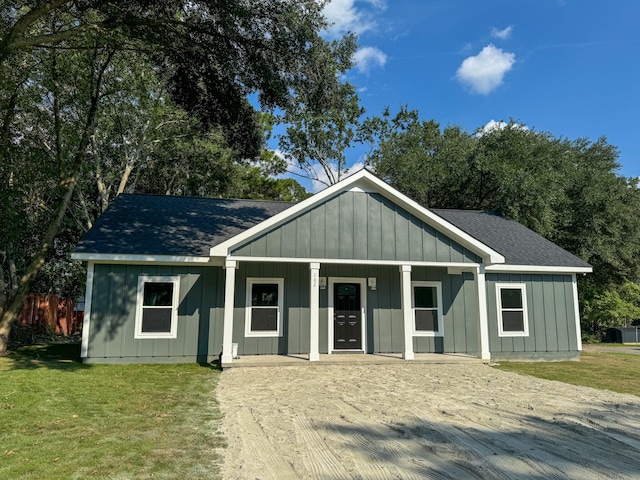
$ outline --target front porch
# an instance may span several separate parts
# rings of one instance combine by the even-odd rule
[[[318,361],[310,362],[308,354],[290,355],[249,355],[234,359],[232,363],[223,362],[221,366],[224,371],[230,368],[251,368],[307,365],[307,366],[340,365],[371,365],[398,364],[406,361],[401,354],[387,353],[389,354],[321,354]],[[448,353],[443,354],[429,353],[416,353],[410,364],[450,364],[473,363],[486,363],[488,362],[471,355]]]

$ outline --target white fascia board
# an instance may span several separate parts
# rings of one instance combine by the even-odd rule
[[[557,273],[561,274],[580,273],[591,273],[594,269],[591,267],[578,267],[556,266],[517,265],[493,265],[485,267],[487,272],[498,273]]]
[[[185,256],[153,255],[110,254],[80,253],[72,253],[71,258],[75,260],[88,261],[92,261],[98,263],[153,263],[176,264],[182,264],[187,263],[196,264],[211,263],[212,259],[209,257]]]
[[[302,263],[309,264],[313,263],[326,264],[372,265],[381,266],[399,266],[404,265],[434,267],[446,267],[463,269],[465,271],[474,271],[472,270],[480,265],[475,263],[451,262],[433,262],[417,261],[395,260],[373,260],[351,259],[319,258],[304,258],[282,257],[261,257],[239,256],[229,256],[228,259],[232,259],[239,262],[282,263]]]
[[[211,248],[210,252],[211,256],[227,256],[231,248],[262,233],[270,228],[323,201],[344,191],[352,190],[379,193],[437,229],[447,234],[463,246],[480,255],[488,264],[505,263],[504,256],[495,251],[445,220],[412,200],[366,170],[363,169],[307,199],[218,245]]]

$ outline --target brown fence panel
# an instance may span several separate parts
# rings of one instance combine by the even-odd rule
[[[22,325],[34,327],[38,331],[43,332],[61,334],[66,336],[75,334],[81,331],[83,315],[82,311],[74,311],[74,305],[73,300],[66,298],[60,298],[55,295],[49,294],[30,294],[26,301],[19,315],[18,320]]]

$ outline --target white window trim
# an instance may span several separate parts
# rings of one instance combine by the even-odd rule
[[[528,315],[526,288],[526,284],[522,283],[496,283],[496,292],[498,327],[498,333],[499,337],[525,337],[529,336]],[[516,289],[521,289],[523,317],[524,330],[520,332],[505,332],[503,329],[503,324],[502,311],[503,313],[501,298],[501,291],[503,288]],[[519,309],[506,309],[508,310],[519,311]]]
[[[280,337],[283,335],[282,322],[282,315],[284,307],[284,278],[247,277],[246,282],[245,324],[245,337]],[[252,299],[251,292],[253,284],[278,284],[278,300],[277,323],[277,329],[274,331],[259,331],[255,332],[251,330],[251,312],[253,307],[251,305]]]
[[[413,318],[413,336],[422,337],[444,337],[443,327],[442,293],[441,282],[429,281],[413,281],[411,284],[412,308]],[[437,303],[437,310],[438,332],[434,331],[416,330],[415,313],[416,309],[415,304],[415,287],[436,287]]]
[[[177,338],[178,311],[180,276],[157,276],[139,275],[138,280],[136,306],[135,328],[134,339],[160,339]],[[144,293],[144,283],[173,283],[172,309],[171,314],[171,327],[170,332],[165,333],[153,332],[146,333],[142,331],[142,320]]]

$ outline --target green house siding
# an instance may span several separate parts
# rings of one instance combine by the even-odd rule
[[[479,324],[478,311],[477,288],[473,273],[464,273],[450,276],[444,268],[431,268],[420,267],[412,269],[412,281],[434,281],[441,282],[442,289],[443,315],[443,337],[413,337],[413,347],[415,353],[465,353],[475,355],[478,350],[478,330]]]
[[[219,267],[158,266],[146,265],[108,265],[96,264],[94,268],[87,362],[129,362],[138,360],[148,362],[163,358],[171,357],[172,361],[193,361],[198,360],[203,361],[220,352],[222,345],[222,326],[224,297],[224,271]],[[139,275],[176,275],[180,277],[177,335],[174,339],[134,339],[137,287]]]
[[[541,358],[569,358],[578,351],[573,294],[572,275],[516,274],[487,274],[487,296],[491,359],[533,358],[537,355]],[[500,337],[498,333],[498,309],[496,291],[496,283],[520,283],[525,284],[529,333],[527,337]],[[546,353],[554,355],[543,355]]]
[[[480,263],[481,258],[379,194],[359,192],[345,192],[309,210],[255,239],[231,251],[234,256],[302,258],[319,258],[371,260],[449,262],[464,263]]]
[[[310,276],[308,264],[260,263],[240,262],[236,277],[232,342],[238,344],[238,351],[240,355],[275,354],[287,354],[308,353],[310,341],[309,286]],[[249,337],[245,336],[246,296],[247,278],[284,278],[284,306],[281,314],[281,337]]]
[[[257,263],[241,263],[237,273],[234,317],[233,342],[238,343],[240,355],[279,354],[304,354],[309,352],[309,268],[307,264]],[[404,328],[401,304],[400,275],[398,266],[355,265],[345,264],[341,265],[330,264],[321,266],[320,277],[332,278],[377,278],[377,290],[363,289],[366,305],[365,328],[366,353],[401,353],[404,348]],[[413,341],[415,353],[465,353],[476,354],[478,342],[478,322],[476,285],[472,274],[448,275],[445,268],[416,267],[412,272],[413,280],[428,280],[441,282],[443,295],[444,338],[415,337]],[[247,278],[284,278],[284,307],[282,313],[282,337],[247,337],[245,330],[245,311]],[[329,323],[333,320],[328,318],[329,291],[329,287],[319,291],[319,353],[328,353],[328,335]]]

